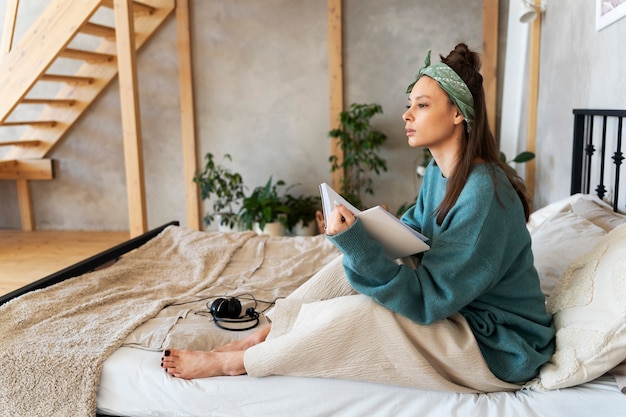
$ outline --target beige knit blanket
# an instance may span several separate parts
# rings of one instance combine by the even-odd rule
[[[95,416],[97,387],[104,360],[121,345],[127,335],[136,327],[159,312],[163,307],[177,299],[194,294],[205,288],[218,277],[235,251],[255,234],[251,233],[204,233],[177,227],[169,227],[151,241],[124,257],[111,267],[68,280],[48,288],[26,294],[0,307],[0,416],[21,417],[55,416],[64,417]]]

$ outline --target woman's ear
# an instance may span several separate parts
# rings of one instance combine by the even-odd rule
[[[462,124],[464,120],[465,120],[463,115],[459,109],[455,107],[456,111],[454,118],[454,124],[457,125]]]

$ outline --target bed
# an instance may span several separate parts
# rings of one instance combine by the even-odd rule
[[[570,196],[534,211],[528,224],[542,287],[557,327],[557,350],[536,379],[519,391],[484,394],[460,394],[335,379],[277,376],[254,378],[246,376],[183,380],[170,377],[159,366],[163,347],[209,349],[254,331],[256,316],[223,323],[230,331],[218,328],[209,313],[210,303],[218,298],[239,297],[244,309],[253,308],[261,323],[275,300],[285,296],[322,271],[339,253],[322,237],[270,237],[247,233],[197,232],[169,223],[87,260],[6,295],[0,298],[0,369],[0,414],[15,416],[182,416],[434,416],[455,415],[506,416],[626,416],[626,245],[626,218],[620,194],[622,123],[626,111],[578,109],[574,111],[574,139]]]

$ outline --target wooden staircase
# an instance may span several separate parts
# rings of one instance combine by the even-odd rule
[[[0,142],[0,147],[9,147],[0,160],[0,180],[16,180],[22,230],[33,230],[34,222],[28,182],[32,180],[51,180],[54,176],[53,162],[47,156],[90,105],[114,78],[118,73],[118,65],[135,65],[134,57],[118,57],[117,51],[120,46],[117,38],[118,32],[134,29],[130,44],[138,50],[175,9],[175,0],[149,0],[133,1],[129,8],[133,12],[128,17],[129,22],[119,27],[119,14],[115,7],[127,5],[126,1],[115,0],[52,0],[21,40],[0,62],[0,79],[3,83],[0,105],[0,128],[7,127],[25,126],[25,132],[18,138]],[[33,97],[31,93],[34,87],[41,83],[61,83],[56,97]],[[117,29],[90,21],[100,8],[114,10]],[[89,35],[99,40],[94,50],[84,50],[69,46],[78,34]],[[70,73],[55,73],[50,68],[60,58],[79,62],[77,71]],[[23,106],[38,106],[43,109],[35,120],[20,120],[15,116]]]

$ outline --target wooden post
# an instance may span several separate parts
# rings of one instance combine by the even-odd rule
[[[531,22],[530,33],[530,42],[529,49],[530,53],[529,68],[528,120],[527,127],[527,131],[526,150],[536,154],[537,107],[538,103],[539,85],[540,57],[541,27],[542,13],[536,0],[535,5],[537,12],[537,17]],[[525,170],[525,180],[527,189],[530,196],[534,196],[535,182],[535,161],[534,159],[526,163]]]
[[[499,0],[483,0],[483,54],[482,65],[483,85],[485,93],[485,98],[488,122],[492,133],[498,132],[497,126],[497,102],[498,58],[498,34]]]
[[[329,76],[330,128],[331,130],[339,127],[339,116],[343,109],[343,63],[342,54],[343,50],[342,43],[342,0],[327,0],[328,18],[328,54]],[[341,164],[343,159],[343,155],[337,139],[331,138],[330,149],[331,147],[331,155],[336,155],[339,159],[338,163]],[[333,172],[332,185],[335,190],[339,190],[343,174],[340,169]]]
[[[34,217],[32,207],[32,203],[28,181],[25,179],[17,179],[16,186],[18,204],[20,215],[21,227],[23,231],[30,231],[34,230]],[[16,21],[19,4],[19,0],[8,0],[7,7],[0,48],[0,59],[11,51],[13,42]]]
[[[178,44],[179,78],[182,146],[187,225],[190,229],[200,230],[201,226],[200,202],[198,185],[192,182],[198,167],[195,131],[195,120],[193,90],[193,81],[191,51],[190,20],[189,15],[189,0],[177,0],[176,7],[176,17]]]
[[[21,227],[23,231],[34,231],[34,216],[32,206],[32,202],[31,198],[29,185],[27,180],[23,179],[24,180],[16,180],[17,193],[19,209],[20,215]]]
[[[131,237],[139,236],[147,231],[146,209],[140,114],[138,95],[138,84],[136,68],[136,51],[135,42],[134,19],[131,0],[115,0],[114,5],[118,67],[119,75],[121,111],[126,173],[126,177],[129,212],[129,231]]]

